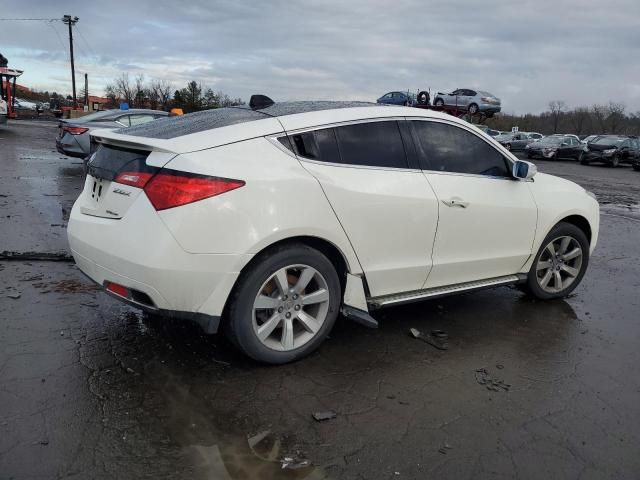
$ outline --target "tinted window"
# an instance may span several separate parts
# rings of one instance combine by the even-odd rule
[[[441,123],[422,121],[414,121],[413,124],[416,137],[418,151],[423,167],[429,170],[510,177],[506,162],[501,153],[480,138],[461,128]]]
[[[327,162],[340,163],[340,154],[337,146],[334,129],[330,128],[295,135],[292,137],[295,148],[297,154],[305,158]]]
[[[356,165],[384,167],[408,168],[405,151],[398,125],[396,121],[383,121],[350,125],[336,128],[336,132],[342,163]]]

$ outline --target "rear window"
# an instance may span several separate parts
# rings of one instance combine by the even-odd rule
[[[95,153],[91,158],[87,166],[87,170],[90,175],[97,178],[113,181],[120,171],[131,169],[138,171],[144,171],[146,164],[146,158],[149,156],[150,152],[100,144]]]

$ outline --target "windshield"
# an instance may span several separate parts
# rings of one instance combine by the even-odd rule
[[[602,136],[592,141],[591,143],[595,144],[606,145],[616,145],[622,143],[625,139],[624,137],[612,136]]]

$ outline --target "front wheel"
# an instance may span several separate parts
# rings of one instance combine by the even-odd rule
[[[438,97],[435,101],[434,105],[440,107],[444,106],[444,102],[443,99],[439,98]]]
[[[478,105],[474,104],[471,104],[468,109],[469,113],[472,115],[474,115],[478,113],[479,109]]]
[[[341,290],[339,278],[332,262],[320,252],[303,244],[295,244],[279,248],[261,256],[241,277],[232,297],[228,315],[228,333],[233,343],[249,356],[257,361],[273,364],[282,364],[304,357],[316,349],[330,333],[338,314],[341,301]]]
[[[616,168],[614,167],[618,167],[620,162],[619,157],[616,155],[615,155],[610,162],[610,166]]]
[[[584,231],[572,224],[561,222],[554,227],[544,240],[535,258],[527,277],[527,290],[534,296],[544,300],[564,297],[571,293],[578,285],[584,276],[589,260],[589,243]]]

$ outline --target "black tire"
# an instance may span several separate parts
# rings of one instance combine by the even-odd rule
[[[444,102],[442,98],[436,98],[433,105],[441,107],[444,106]]]
[[[532,159],[532,154],[528,152],[527,153],[526,155],[528,159]]]
[[[584,158],[580,160],[580,164],[585,165],[589,165],[589,162],[585,159]]]
[[[506,143],[508,144],[505,144],[505,148],[509,151],[513,150],[512,149],[512,147],[510,143]]]
[[[471,115],[474,115],[478,113],[479,112],[479,108],[477,104],[473,103],[469,105],[468,110]]]
[[[620,160],[618,156],[619,155],[614,155],[612,159],[609,163],[609,166],[615,168],[619,166]]]
[[[297,243],[284,245],[268,251],[260,255],[241,276],[230,299],[225,329],[232,343],[247,355],[257,361],[270,364],[283,364],[297,360],[313,352],[329,334],[338,315],[341,303],[341,287],[337,272],[331,261],[320,252],[306,245]],[[313,267],[324,277],[329,293],[329,308],[324,322],[313,338],[295,350],[280,351],[269,348],[258,339],[253,329],[253,308],[254,300],[265,281],[278,270],[287,266],[300,264]]]
[[[420,105],[429,105],[430,101],[430,97],[429,92],[425,91],[422,91],[418,93],[417,99],[417,103]]]
[[[640,164],[633,164],[632,166],[633,170],[638,171],[640,171]]]
[[[535,257],[530,270],[528,274],[526,282],[523,286],[525,291],[537,298],[542,300],[546,300],[565,297],[571,293],[580,283],[586,271],[589,261],[589,242],[584,232],[579,228],[572,224],[564,222],[560,222],[549,232],[543,241],[540,248]],[[549,243],[554,239],[563,236],[569,236],[574,238],[580,245],[582,249],[582,263],[578,274],[573,282],[565,289],[555,293],[549,293],[542,289],[537,280],[537,265],[540,257]]]

